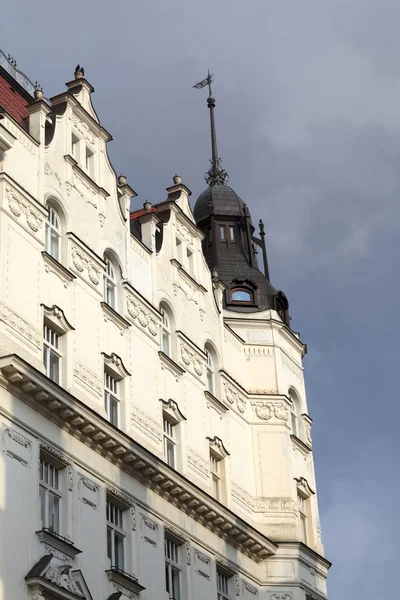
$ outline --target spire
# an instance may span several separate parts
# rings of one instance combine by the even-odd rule
[[[212,157],[210,161],[211,165],[210,169],[205,175],[205,180],[209,186],[218,185],[225,185],[229,179],[229,176],[225,169],[222,168],[221,161],[218,155],[214,112],[215,104],[215,99],[212,95],[211,84],[213,80],[213,77],[208,70],[208,74],[207,78],[193,86],[196,89],[200,89],[208,85],[209,91],[209,95],[207,99],[207,104],[210,111],[211,141]]]

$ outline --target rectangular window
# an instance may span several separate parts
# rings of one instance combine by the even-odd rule
[[[227,240],[226,239],[226,235],[225,226],[223,225],[219,225],[220,236],[220,240],[223,241]]]
[[[107,529],[107,556],[110,561],[110,566],[124,571],[124,546],[126,534],[124,528],[124,513],[123,509],[113,503],[112,499],[107,499],[106,509]]]
[[[180,239],[177,236],[176,241],[177,258],[181,265],[183,264],[183,245]]]
[[[301,532],[301,536],[302,540],[306,545],[308,540],[307,531],[307,499],[302,496],[298,492],[297,500],[300,522]]]
[[[164,453],[167,464],[175,469],[175,447],[176,443],[175,434],[175,425],[164,416],[163,419],[164,443]]]
[[[166,590],[171,600],[181,600],[180,579],[181,568],[180,567],[180,557],[179,546],[166,537],[164,544],[165,552],[165,564],[166,586]]]
[[[194,254],[187,247],[187,267],[189,274],[193,276],[194,272]]]
[[[61,490],[61,470],[41,457],[39,468],[39,483],[40,509],[42,528],[46,528],[58,533],[60,529],[60,506],[62,497]]]
[[[93,177],[94,173],[94,153],[89,149],[91,148],[86,147],[85,156],[85,167],[88,174],[92,177]]]
[[[72,146],[72,155],[74,159],[78,162],[79,160],[79,138],[74,134],[72,134],[72,138],[71,142]]]
[[[230,225],[229,228],[229,240],[231,241],[235,241],[235,230],[234,225]]]
[[[210,463],[211,481],[212,495],[218,500],[220,500],[221,490],[221,475],[220,462],[211,452],[210,457]]]
[[[62,357],[61,348],[61,335],[49,326],[45,324],[44,326],[43,343],[43,362],[46,372],[47,377],[56,383],[60,383],[61,355]]]
[[[118,426],[119,422],[119,394],[118,396],[119,389],[119,385],[117,380],[112,376],[106,372],[104,374],[104,399],[105,409],[107,417],[111,424]]]
[[[230,577],[224,573],[217,566],[217,600],[230,600],[229,591],[230,583],[229,585]]]

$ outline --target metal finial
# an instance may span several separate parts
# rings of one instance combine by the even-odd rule
[[[212,157],[210,161],[211,167],[205,175],[205,180],[209,186],[218,185],[224,185],[229,181],[229,176],[225,169],[222,168],[221,161],[218,154],[217,145],[214,111],[215,105],[215,99],[212,95],[211,84],[213,80],[213,76],[209,70],[207,78],[193,86],[196,89],[201,89],[207,85],[209,89],[209,95],[207,99],[207,104],[210,110],[211,141],[212,153]]]

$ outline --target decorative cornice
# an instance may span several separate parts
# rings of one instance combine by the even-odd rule
[[[75,329],[69,322],[66,317],[62,309],[55,305],[51,307],[41,304],[46,321],[50,322],[55,329],[62,334],[66,333]]]
[[[47,273],[54,273],[60,278],[63,283],[65,288],[67,288],[69,283],[75,279],[76,279],[76,275],[74,274],[68,269],[53,257],[45,251],[42,251],[42,255],[44,263],[44,268]]]
[[[105,302],[100,302],[104,315],[104,321],[106,322],[109,320],[113,322],[117,326],[122,336],[124,333],[131,325],[127,320],[114,309],[109,305]]]
[[[207,406],[208,408],[212,408],[217,412],[221,419],[223,418],[223,417],[229,409],[229,407],[224,404],[219,400],[212,394],[207,390],[205,390],[204,393],[205,397],[207,401]]]
[[[210,449],[212,449],[214,453],[218,455],[218,457],[222,459],[225,458],[230,455],[226,448],[225,447],[222,440],[216,436],[213,437],[215,438],[206,437],[209,441]]]
[[[277,545],[193,483],[124,433],[118,430],[79,400],[57,385],[18,356],[11,355],[0,358],[0,371],[4,379],[0,380],[14,395],[22,399],[36,410],[82,441],[86,439],[94,449],[135,478],[143,482],[156,493],[174,503],[184,512],[213,531],[218,536],[256,562],[260,562],[276,552]]]
[[[188,420],[186,418],[180,410],[178,404],[172,399],[164,400],[160,399],[163,405],[163,410],[170,415],[174,422],[178,423],[184,420]]]
[[[306,479],[302,477],[298,478],[294,478],[295,481],[297,486],[297,489],[304,493],[307,497],[312,496],[310,495],[315,495],[315,493],[309,485]]]
[[[142,331],[151,339],[158,344],[159,340],[158,336],[159,332],[159,324],[161,320],[161,314],[141,298],[139,294],[126,284],[124,286],[126,290],[126,310],[128,318]]]
[[[130,374],[127,369],[126,369],[122,360],[119,356],[114,353],[108,355],[103,352],[102,354],[104,358],[104,365],[117,379],[121,380],[126,377],[131,375]]]
[[[182,368],[172,359],[162,351],[159,351],[158,353],[160,360],[162,370],[166,369],[172,373],[175,377],[178,383],[179,379],[186,371]]]

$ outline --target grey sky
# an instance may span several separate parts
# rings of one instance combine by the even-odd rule
[[[310,353],[306,359],[309,411],[314,420],[313,437],[323,534],[327,557],[334,563],[329,580],[329,597],[374,599],[396,589],[395,546],[400,522],[395,500],[399,497],[400,483],[395,468],[400,412],[396,389],[399,354],[396,339],[399,286],[396,275],[400,248],[398,207],[400,154],[400,4],[395,0],[234,0],[113,0],[28,1],[12,0],[0,20],[0,47],[14,56],[23,72],[41,83],[47,97],[62,92],[77,63],[85,66],[85,74],[96,90],[93,99],[102,123],[115,137],[108,148],[117,172],[124,172],[139,195],[135,207],[147,200],[162,201],[176,171],[196,196],[206,186],[203,177],[210,156],[206,92],[193,90],[191,86],[206,76],[208,66],[215,75],[216,112],[219,149],[232,186],[249,205],[255,222],[261,216],[266,224],[272,282],[284,290],[290,301],[294,328],[300,331]]]

